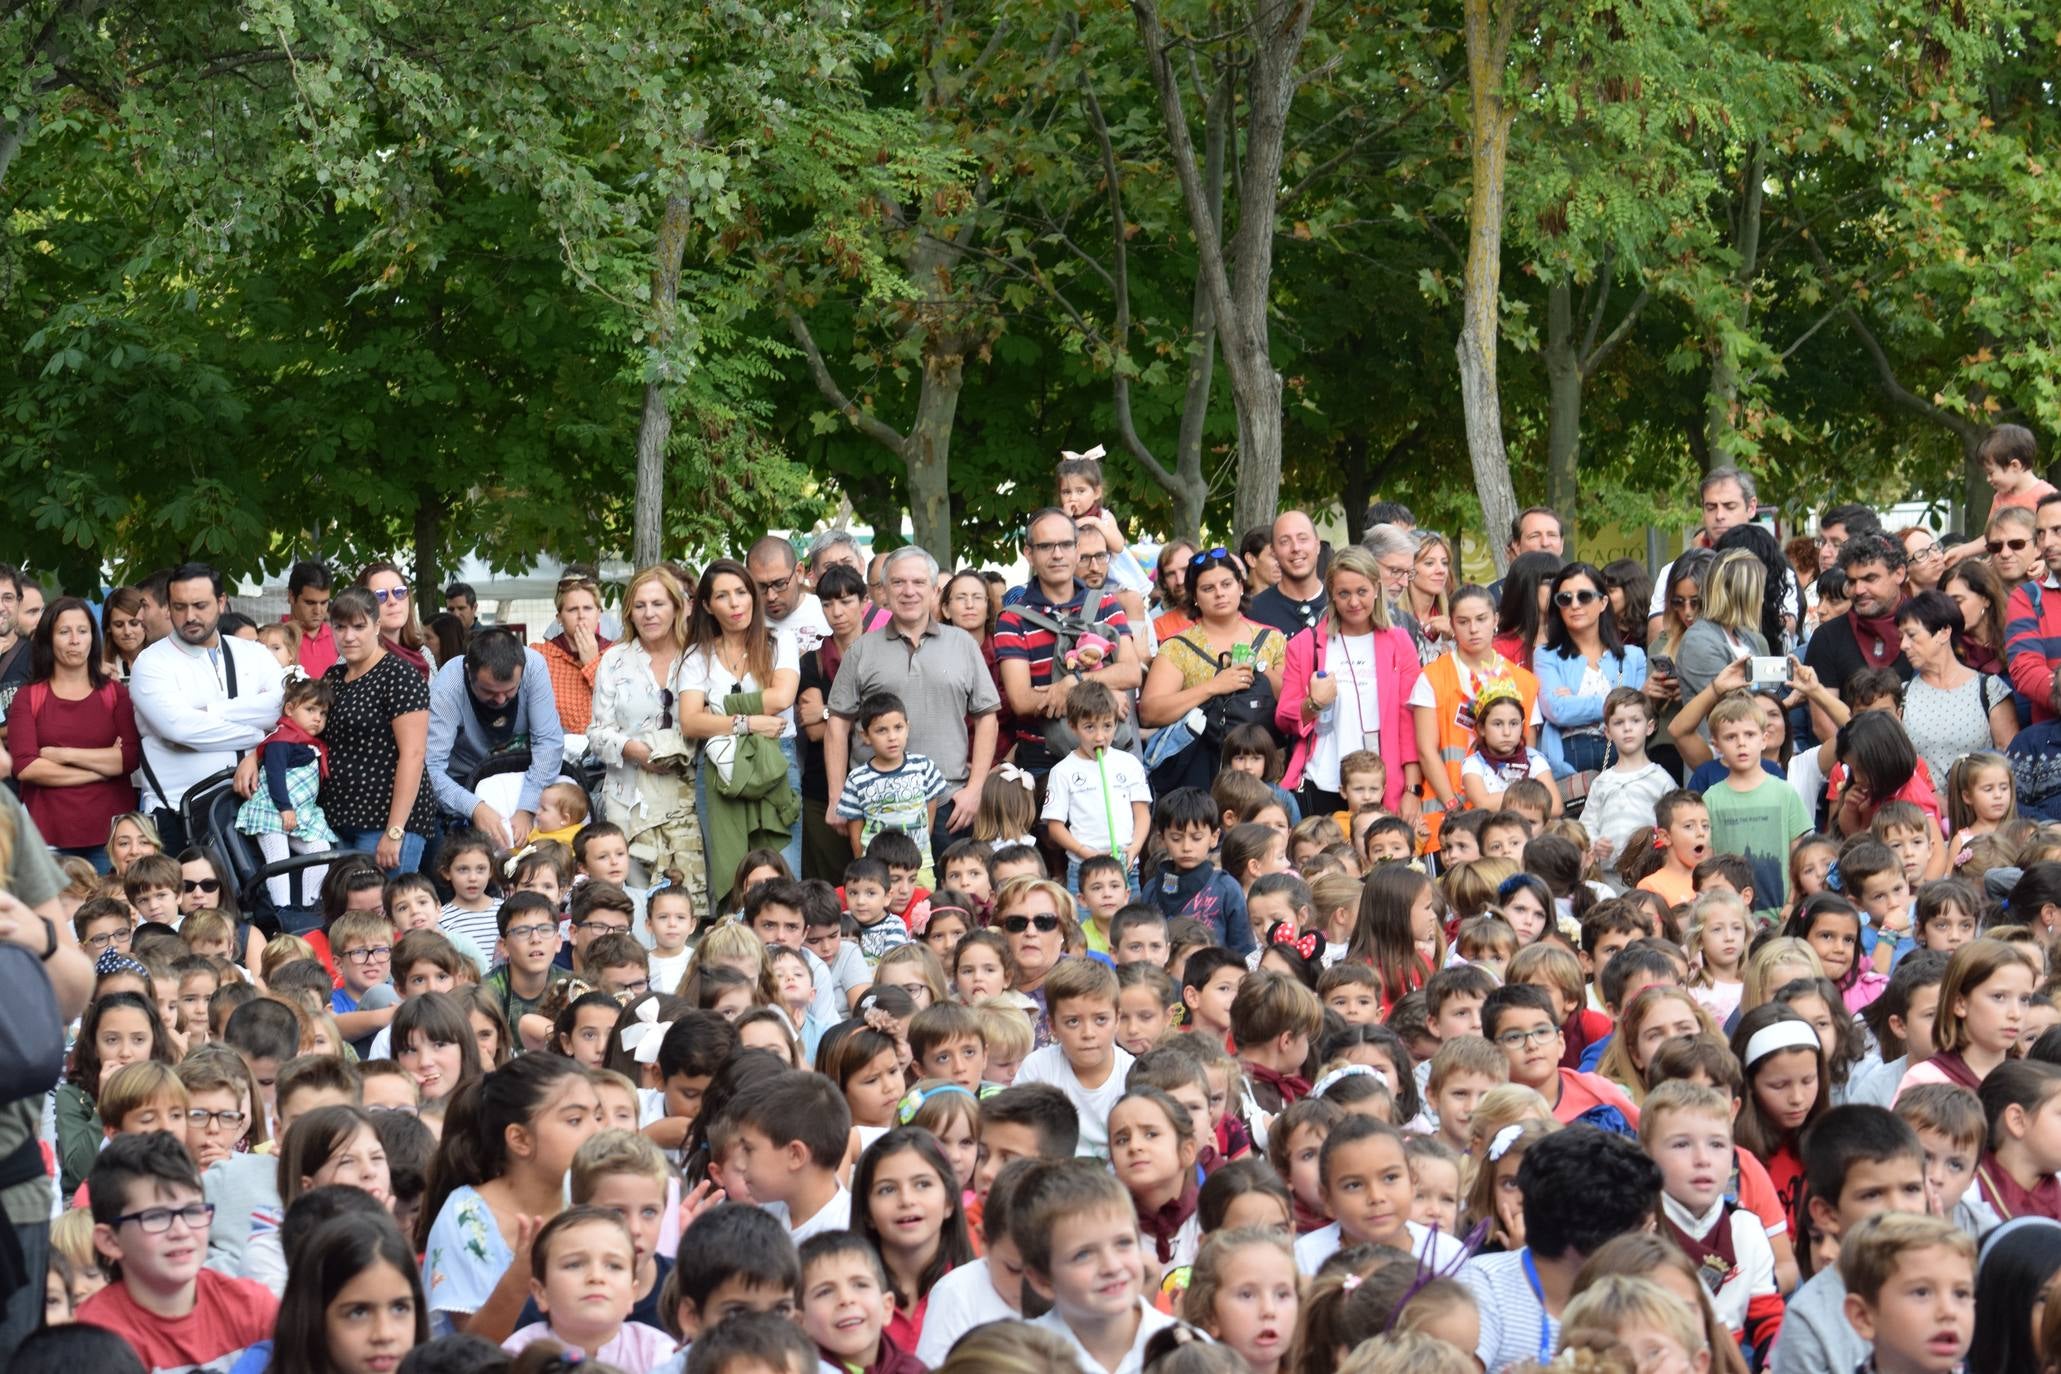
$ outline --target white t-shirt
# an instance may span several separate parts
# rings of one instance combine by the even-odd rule
[[[1478,750],[1469,753],[1462,764],[1462,777],[1477,777],[1486,781],[1490,795],[1499,795],[1522,776],[1550,782],[1552,778],[1551,766],[1537,749],[1525,750],[1525,762],[1521,770],[1514,764],[1504,767],[1492,767]]]
[[[1125,853],[1135,835],[1134,803],[1151,806],[1153,798],[1143,765],[1135,755],[1112,748],[1103,750],[1100,764],[1072,750],[1050,770],[1042,819],[1064,823],[1075,838],[1097,853]]]
[[[1019,1319],[1020,1314],[1006,1303],[994,1285],[989,1260],[982,1259],[960,1266],[939,1279],[928,1295],[921,1338],[914,1354],[927,1366],[934,1367],[943,1362],[958,1339],[975,1327],[994,1321]]]
[[[1108,1116],[1124,1094],[1127,1075],[1134,1057],[1119,1046],[1112,1046],[1113,1064],[1101,1086],[1091,1089],[1081,1084],[1060,1045],[1055,1043],[1033,1051],[1021,1061],[1014,1083],[1047,1083],[1060,1088],[1075,1105],[1080,1122],[1076,1156],[1108,1159]]]
[[[778,620],[768,619],[767,623],[774,631],[791,635],[795,639],[799,654],[807,654],[832,635],[817,595],[805,594],[786,618]]]
[[[714,655],[695,649],[685,655],[680,665],[679,681],[682,690],[703,693],[706,699],[706,710],[723,714],[723,700],[733,690],[752,692],[766,689],[748,670],[741,678],[733,677]],[[798,674],[800,654],[795,635],[783,630],[773,630],[773,664],[775,671],[792,671]],[[784,722],[782,738],[791,738],[796,734],[792,704],[780,714]]]
[[[1369,740],[1368,735],[1379,733],[1380,707],[1375,667],[1373,634],[1354,636],[1333,635],[1327,642],[1325,669],[1338,690],[1332,706],[1319,714],[1305,776],[1318,787],[1335,793],[1340,790],[1339,764],[1345,754],[1366,748],[1379,753],[1379,739]]]
[[[687,966],[692,957],[693,950],[683,948],[679,955],[663,956],[653,953],[648,955],[649,981],[651,990],[669,995],[675,992]]]
[[[840,1186],[830,1200],[811,1217],[797,1226],[793,1222],[787,1205],[779,1202],[766,1202],[761,1205],[785,1226],[789,1228],[792,1241],[797,1247],[814,1235],[848,1229],[850,1222],[851,1195],[847,1189]]]
[[[1440,1272],[1447,1272],[1464,1257],[1464,1247],[1459,1239],[1442,1231],[1435,1234],[1428,1228],[1412,1221],[1405,1223],[1412,1253]],[[1341,1225],[1335,1222],[1296,1239],[1294,1253],[1299,1272],[1313,1276],[1327,1259],[1342,1247]]]
[[[1160,1330],[1176,1323],[1177,1319],[1160,1311],[1142,1297],[1139,1300],[1140,1322],[1131,1348],[1115,1367],[1106,1369],[1106,1374],[1141,1374],[1143,1367],[1143,1353],[1151,1338]],[[1056,1309],[1034,1319],[1034,1324],[1061,1338],[1073,1349],[1080,1369],[1087,1374],[1106,1368],[1078,1339]]]

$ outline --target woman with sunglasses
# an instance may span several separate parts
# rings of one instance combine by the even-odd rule
[[[394,562],[381,560],[367,565],[357,580],[357,585],[368,590],[378,604],[378,623],[380,636],[387,650],[421,675],[426,684],[436,671],[437,659],[427,646],[428,639],[416,615],[408,582]]]
[[[545,660],[562,727],[567,735],[585,735],[591,722],[593,705],[593,684],[602,655],[611,647],[611,641],[601,635],[601,595],[598,583],[582,571],[560,579],[553,598],[561,634],[529,645]],[[575,753],[569,740],[567,753]]]
[[[1771,653],[1760,627],[1767,570],[1762,561],[1747,549],[1731,549],[1715,559],[1705,580],[1702,614],[1684,633],[1675,657],[1680,694],[1685,700],[1701,692],[1725,666],[1738,659]],[[1708,739],[1707,724],[1699,731]]]
[[[1540,682],[1539,704],[1545,721],[1540,746],[1557,779],[1600,771],[1607,761],[1608,747],[1603,728],[1603,706],[1609,693],[1619,687],[1646,688],[1647,662],[1642,649],[1623,644],[1601,571],[1580,561],[1566,565],[1551,579],[1545,643],[1534,657],[1534,670]]]
[[[681,677],[687,645],[688,601],[686,590],[666,566],[652,566],[635,573],[623,595],[625,636],[602,654],[595,672],[592,712],[588,729],[588,750],[607,767],[601,794],[603,819],[621,827],[631,846],[631,882],[641,887],[663,868],[677,867],[686,876],[694,913],[707,914],[707,880],[692,772],[698,751],[681,731]]]
[[[1223,736],[1229,725],[1258,721],[1272,728],[1287,641],[1280,633],[1245,617],[1247,581],[1242,563],[1220,545],[1197,553],[1189,561],[1185,578],[1187,629],[1162,642],[1147,674],[1139,699],[1139,721],[1147,729],[1169,726],[1199,707],[1220,728],[1210,731],[1155,768],[1152,779],[1157,793],[1183,786],[1208,787],[1217,767]]]
[[[1353,752],[1373,752],[1386,761],[1383,806],[1413,823],[1419,811],[1417,738],[1408,703],[1421,671],[1417,650],[1408,633],[1391,625],[1381,565],[1367,548],[1348,546],[1335,551],[1324,579],[1329,604],[1321,621],[1293,637],[1287,647],[1275,723],[1294,743],[1281,786],[1297,794],[1303,815],[1336,814],[1348,810],[1342,794],[1341,761]]]
[[[373,862],[390,876],[416,872],[435,825],[434,801],[425,766],[429,703],[428,687],[410,662],[390,649],[381,629],[382,606],[372,591],[361,585],[336,591],[328,612],[338,659],[324,674],[334,696],[323,734],[330,765],[318,797],[342,849],[373,855]]]
[[[1045,879],[1020,878],[1006,883],[996,897],[993,926],[1001,930],[1017,967],[1010,989],[1035,1001],[1034,1044],[1040,1048],[1054,1042],[1043,983],[1063,955],[1063,919],[1076,919],[1074,902],[1062,884]]]

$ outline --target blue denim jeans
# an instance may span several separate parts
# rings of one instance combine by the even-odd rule
[[[383,829],[351,830],[337,827],[338,849],[373,855],[384,834]],[[405,835],[401,842],[400,860],[396,868],[388,871],[388,877],[418,872],[426,844],[425,837],[411,832]]]
[[[1562,750],[1564,758],[1574,773],[1602,770],[1608,751],[1608,741],[1603,735],[1562,735]]]

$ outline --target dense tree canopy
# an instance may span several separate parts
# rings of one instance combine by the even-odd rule
[[[1741,461],[1794,510],[1840,495],[1962,500],[1981,427],[2011,417],[2048,436],[2061,424],[2051,333],[2061,223],[2046,167],[2057,157],[2050,19],[2000,1],[1695,5],[1447,0],[1415,6],[1190,0],[943,0],[922,6],[708,0],[682,8],[577,0],[540,8],[473,0],[24,1],[0,7],[0,466],[13,496],[11,556],[75,586],[197,554],[246,574],[313,550],[345,560],[402,550],[425,578],[473,551],[495,562],[737,547],[763,529],[805,527],[844,506],[960,559],[998,554],[1048,487],[1058,450],[1108,446],[1117,510],[1146,531],[1230,534],[1286,500],[1359,512],[1377,491],[1448,528],[1483,529],[1482,509],[1547,500],[1587,522],[1689,518],[1678,492],[1701,466]]]

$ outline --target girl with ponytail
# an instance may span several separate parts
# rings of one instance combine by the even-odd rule
[[[551,1054],[522,1055],[504,1067],[467,1082],[451,1096],[421,1215],[423,1267],[433,1335],[464,1331],[501,1343],[511,1334],[529,1292],[530,1248],[543,1225],[563,1208],[566,1173],[579,1146],[602,1127],[600,1100],[586,1073],[572,1061]]]

